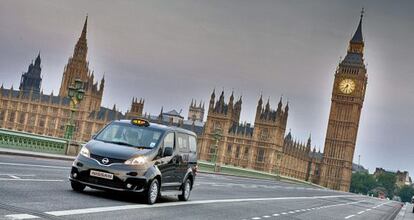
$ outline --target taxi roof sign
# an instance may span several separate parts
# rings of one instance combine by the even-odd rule
[[[148,121],[144,119],[132,119],[131,122],[133,125],[142,126],[148,127],[150,125],[149,121]]]

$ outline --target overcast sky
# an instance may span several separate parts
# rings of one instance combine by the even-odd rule
[[[372,170],[378,167],[394,170],[407,170],[414,175],[414,142],[413,138],[414,124],[414,52],[414,1],[402,1],[374,0],[369,1],[315,0],[291,1],[261,0],[247,1],[239,0],[115,1],[39,1],[1,0],[0,6],[0,81],[8,88],[12,85],[17,89],[21,74],[41,50],[44,93],[58,92],[64,67],[80,35],[85,16],[89,13],[88,39],[90,67],[100,79],[105,73],[106,81],[103,105],[109,107],[116,103],[120,110],[124,112],[128,109],[133,96],[146,99],[144,112],[158,114],[162,105],[167,110],[180,108],[187,117],[188,106],[193,98],[207,102],[214,87],[219,93],[224,87],[227,100],[233,88],[236,96],[243,95],[242,121],[253,122],[256,105],[261,92],[265,98],[270,97],[271,105],[275,107],[281,95],[290,102],[288,125],[294,136],[303,141],[312,133],[313,145],[323,148],[329,112],[331,93],[335,70],[341,57],[345,56],[348,43],[357,26],[361,8],[365,6],[366,12],[363,24],[363,34],[365,38],[365,58],[369,75],[366,99],[363,108],[354,161],[361,155],[361,164]]]

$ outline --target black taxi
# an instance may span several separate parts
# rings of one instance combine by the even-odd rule
[[[196,134],[185,129],[152,123],[144,119],[133,119],[131,120],[121,120],[113,121],[107,125],[88,142],[84,145],[73,163],[69,179],[73,190],[80,192],[84,190],[86,186],[97,189],[134,192],[143,194],[148,204],[154,204],[160,196],[178,196],[179,200],[184,201],[188,200],[193,187],[197,171],[197,141]]]

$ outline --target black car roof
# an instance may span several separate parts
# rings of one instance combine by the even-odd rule
[[[197,136],[194,132],[181,128],[174,126],[168,126],[161,124],[150,122],[149,123],[149,127],[158,129],[166,131],[175,131],[183,133],[194,136]],[[131,121],[132,120],[128,120],[122,119],[124,120],[117,120],[112,122],[119,122],[128,124],[132,124]]]

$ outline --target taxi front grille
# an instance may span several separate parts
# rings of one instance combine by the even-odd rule
[[[98,161],[102,164],[107,165],[114,163],[124,163],[125,161],[126,160],[114,158],[109,157],[105,157],[94,154],[90,154],[90,157]],[[109,159],[107,163],[103,163],[102,160],[105,158]]]

